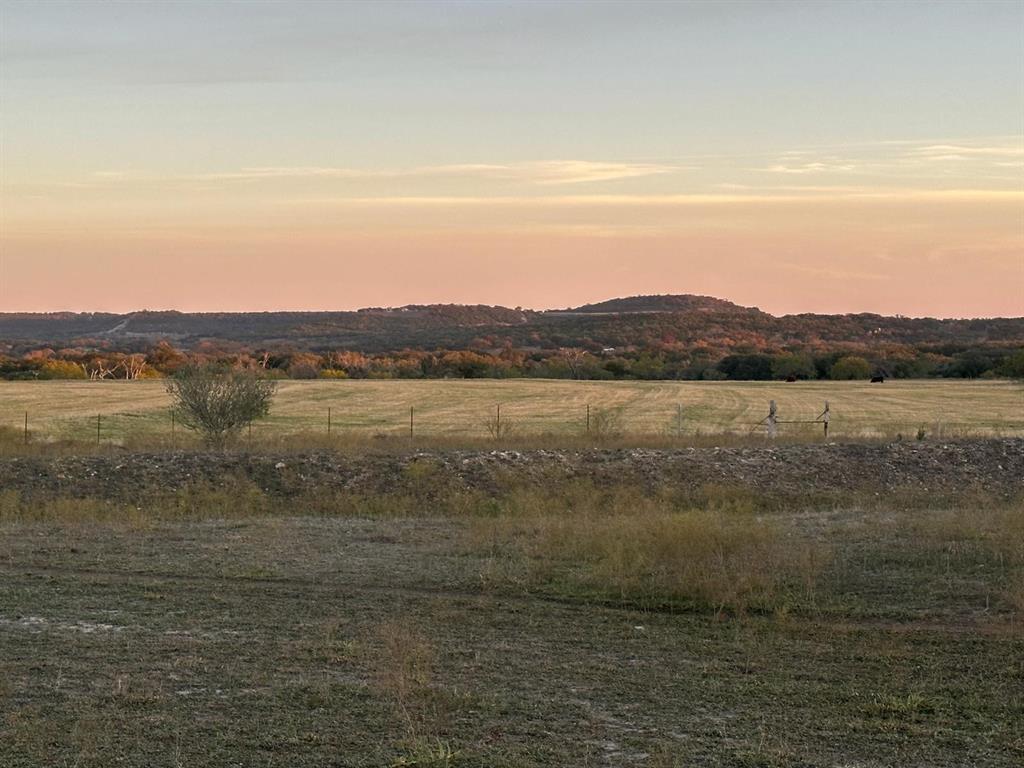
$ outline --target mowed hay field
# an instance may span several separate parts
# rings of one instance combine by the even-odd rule
[[[265,438],[301,433],[326,433],[329,408],[334,436],[408,435],[411,408],[417,437],[487,438],[500,404],[503,434],[511,437],[585,434],[589,405],[592,431],[651,436],[746,434],[767,415],[769,400],[777,401],[780,420],[814,420],[830,402],[832,438],[913,437],[922,427],[930,437],[1024,436],[1024,387],[1009,381],[888,381],[882,385],[859,382],[603,382],[518,379],[514,380],[338,381],[282,381],[270,416],[254,425],[254,437]],[[162,381],[122,382],[52,382],[0,382],[0,427],[22,430],[26,413],[33,440],[95,440],[98,414],[100,418],[100,440],[111,443],[171,436],[170,401]],[[822,433],[817,424],[783,424],[781,437],[811,437]]]

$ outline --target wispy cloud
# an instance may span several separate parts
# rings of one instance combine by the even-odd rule
[[[557,160],[494,164],[454,164],[392,169],[370,169],[334,166],[269,166],[247,167],[236,170],[170,176],[170,181],[247,181],[300,179],[370,180],[375,179],[432,178],[445,179],[469,178],[511,181],[541,185],[577,184],[645,177],[682,171],[685,166],[648,163],[614,162],[601,162],[580,160]],[[134,178],[129,174],[117,171],[102,171],[94,174],[95,178],[112,181],[120,181]]]
[[[933,144],[911,148],[908,152],[909,156],[932,161],[940,161],[974,159],[991,159],[995,161],[1003,161],[1024,158],[1024,144],[1020,143],[1014,145],[995,145],[985,146],[962,144]]]
[[[283,200],[286,205],[309,205],[425,207],[460,207],[483,206],[506,207],[654,207],[800,203],[807,204],[850,201],[931,202],[1024,202],[1024,191],[1006,190],[960,189],[935,190],[925,189],[892,189],[881,191],[833,191],[804,194],[726,193],[659,194],[617,195],[613,194],[510,196],[400,196],[342,197]]]
[[[355,167],[341,164],[265,165],[154,175],[133,171],[107,170],[94,173],[84,186],[171,188],[179,185],[207,192],[251,188],[253,195],[317,194],[368,198],[377,193],[380,199],[402,199],[388,194],[423,195],[422,200],[452,200],[451,195],[472,192],[493,201],[505,194],[528,195],[572,187],[589,192],[612,192],[614,184],[634,179],[630,193],[650,192],[643,200],[653,202],[655,193],[685,193],[688,200],[729,201],[713,193],[757,194],[779,201],[779,193],[815,194],[824,199],[853,194],[900,197],[931,189],[949,195],[985,193],[978,188],[1019,189],[1019,173],[1024,167],[1024,145],[1010,136],[969,139],[938,139],[808,147],[779,148],[778,152],[738,155],[679,156],[658,161],[545,160],[459,163],[387,167]],[[783,186],[805,182],[806,187]]]
[[[794,149],[780,152],[770,164],[749,169],[761,173],[792,175],[833,175],[856,174],[863,177],[936,179],[949,178],[952,173],[966,178],[1007,180],[1005,176],[990,175],[999,169],[1024,167],[1024,142],[1011,136],[977,140],[913,141],[894,141],[865,144],[834,145],[829,147]]]
[[[528,163],[503,169],[498,174],[508,174],[509,178],[533,181],[540,184],[568,184],[615,180],[665,174],[686,170],[683,166],[664,165],[644,163],[628,163],[573,161],[549,161]]]
[[[846,173],[857,171],[857,166],[852,163],[824,162],[806,162],[798,164],[792,164],[779,163],[759,170],[772,173],[793,174]]]

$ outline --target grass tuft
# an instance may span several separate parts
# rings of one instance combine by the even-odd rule
[[[828,547],[787,535],[779,524],[754,517],[749,500],[742,494],[722,493],[707,488],[702,495],[709,502],[706,509],[679,507],[685,500],[663,492],[648,494],[628,485],[601,489],[591,484],[573,483],[553,494],[526,487],[503,499],[501,515],[472,519],[466,543],[471,550],[487,552],[490,558],[483,572],[485,582],[511,581],[530,588],[628,603],[650,608],[709,609],[717,611],[778,610],[792,603],[813,604],[817,576],[828,561]]]

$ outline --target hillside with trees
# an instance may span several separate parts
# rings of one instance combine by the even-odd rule
[[[755,308],[746,308],[729,301],[708,296],[685,294],[681,295],[645,295],[612,299],[561,311],[567,313],[637,313],[660,312],[737,311],[760,312]]]
[[[631,296],[564,310],[540,311],[480,305],[418,305],[339,312],[191,313],[145,310],[128,314],[94,313],[0,313],[0,378],[132,378],[167,375],[187,362],[214,362],[234,367],[259,368],[271,376],[413,378],[456,377],[542,377],[596,379],[804,379],[814,378],[1019,376],[1024,363],[1024,318],[952,319],[889,317],[869,313],[836,315],[806,314],[777,316],[710,296]]]

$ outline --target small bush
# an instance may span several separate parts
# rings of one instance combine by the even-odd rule
[[[620,409],[596,409],[591,413],[589,431],[590,436],[599,440],[604,440],[619,437],[623,434],[622,413]]]
[[[243,428],[254,420],[267,415],[276,389],[276,383],[260,377],[251,372],[238,370],[225,371],[215,367],[184,367],[167,383],[167,390],[172,399],[175,412],[183,425],[200,433],[205,444],[210,447],[222,448],[234,439]]]

